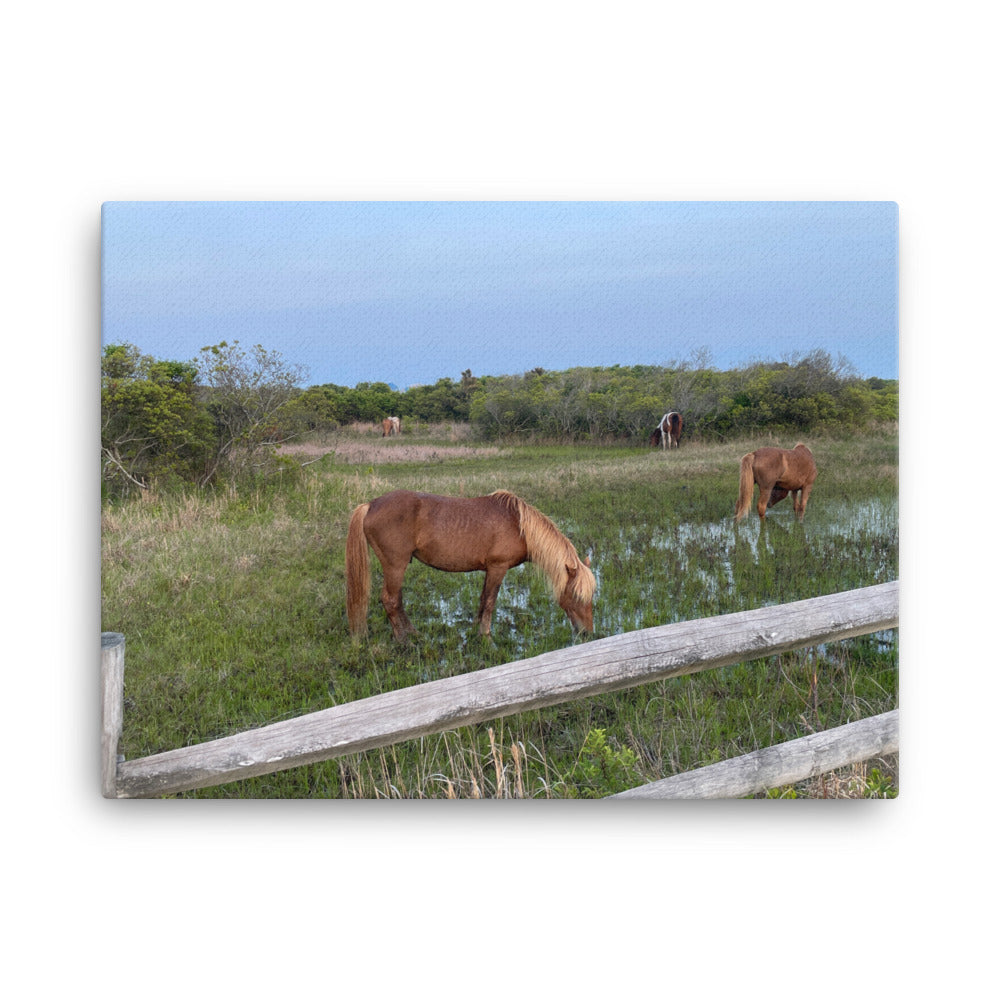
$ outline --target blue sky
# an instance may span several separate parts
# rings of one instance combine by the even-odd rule
[[[225,340],[277,350],[288,363],[305,367],[304,385],[385,381],[405,386],[472,374],[517,374],[537,366],[556,371],[576,366],[668,365],[706,350],[713,366],[724,370],[754,360],[783,360],[820,348],[851,363],[861,376],[898,377],[898,212],[893,202],[109,202],[102,210],[102,333],[104,344],[128,342],[159,359],[190,360],[205,346]]]

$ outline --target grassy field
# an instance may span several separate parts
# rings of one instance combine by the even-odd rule
[[[349,514],[356,504],[398,487],[470,496],[510,488],[549,515],[593,566],[598,582],[594,619],[597,636],[805,598],[893,580],[898,576],[898,442],[894,428],[856,439],[809,439],[820,471],[804,524],[796,523],[789,499],[772,510],[762,531],[755,516],[733,526],[739,457],[756,446],[796,442],[759,439],[717,444],[688,442],[669,454],[638,446],[478,445],[461,426],[432,428],[386,440],[364,427],[288,449],[288,471],[257,488],[147,499],[104,509],[102,520],[103,629],[126,635],[126,702],[122,752],[130,759],[215,738],[389,690],[535,655],[573,642],[570,625],[531,566],[514,568],[505,579],[487,640],[474,629],[481,574],[444,574],[413,562],[404,583],[408,614],[421,635],[407,646],[396,645],[376,595],[369,615],[370,637],[360,644],[348,638],[344,605],[344,545]],[[609,793],[897,707],[897,636],[891,631],[528,713],[374,751],[191,793],[190,797],[592,797]],[[889,758],[770,794],[783,797],[896,795],[896,761]]]

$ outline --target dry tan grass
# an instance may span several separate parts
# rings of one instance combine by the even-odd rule
[[[149,502],[138,502],[118,508],[106,507],[102,512],[102,595],[110,606],[131,604],[133,591],[152,588],[151,580],[160,579],[177,595],[196,585],[209,585],[218,579],[239,579],[255,572],[260,566],[281,558],[282,553],[321,543],[314,525],[289,516],[282,501],[272,501],[272,516],[255,524],[231,525],[222,520],[230,499],[223,495],[202,494]]]
[[[498,799],[555,798],[544,756],[513,733],[505,733],[501,724],[499,733],[488,727],[489,752],[485,753],[462,731],[451,731],[421,740],[423,763],[419,774],[407,784],[402,774],[393,747],[354,757],[341,758],[339,764],[341,794],[346,798],[384,799],[393,798]],[[536,774],[533,787],[529,787],[527,771],[529,757],[544,768],[545,776]]]
[[[344,438],[284,445],[279,451],[279,455],[308,460],[313,460],[332,454],[337,460],[346,464],[377,465],[405,463],[427,463],[453,458],[497,457],[501,452],[501,448],[489,446],[477,447],[446,444],[409,444],[397,439],[375,440],[371,441]]]
[[[871,759],[821,774],[784,789],[773,790],[772,794],[793,791],[796,798],[813,799],[860,799],[890,797],[882,794],[873,794],[872,781],[876,769],[880,775],[877,785],[883,788],[891,785],[893,798],[898,792],[899,779],[898,774],[899,764],[898,753]],[[768,797],[764,792],[754,798]],[[789,797],[786,793],[776,797]]]
[[[878,769],[884,778],[891,780],[893,787],[898,788],[898,754],[881,758],[872,759],[819,775],[803,785],[809,798],[826,798],[847,799],[866,798],[869,778],[873,769]]]

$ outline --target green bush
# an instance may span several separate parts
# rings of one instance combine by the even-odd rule
[[[588,732],[575,764],[569,775],[571,786],[578,795],[585,798],[602,798],[628,789],[643,782],[637,768],[638,758],[632,750],[622,747],[615,749],[608,745],[606,731],[601,728],[593,728]]]

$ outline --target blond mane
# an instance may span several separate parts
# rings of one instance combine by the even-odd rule
[[[563,594],[569,582],[570,575],[568,567],[576,567],[572,590],[572,595],[582,602],[591,602],[596,586],[595,577],[590,569],[579,557],[574,547],[549,518],[534,507],[511,492],[504,490],[498,490],[490,494],[517,515],[520,534],[524,538],[528,552],[528,559],[544,573],[556,598]]]

